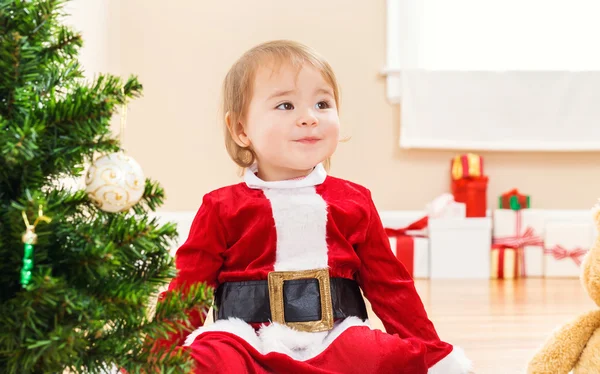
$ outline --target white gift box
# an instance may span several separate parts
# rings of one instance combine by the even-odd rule
[[[414,254],[413,255],[413,278],[418,279],[424,279],[429,278],[430,270],[430,266],[429,261],[430,257],[429,246],[429,239],[426,237],[413,237]],[[386,212],[381,212],[381,218],[384,228],[395,229],[401,229],[422,218],[422,212],[400,211],[388,211]],[[395,237],[391,236],[389,238],[392,252],[396,255],[397,241]],[[406,234],[413,235],[426,236],[428,229],[416,231],[410,231]]]
[[[490,254],[492,225],[489,216],[481,218],[438,218],[429,220],[430,256],[430,279],[490,279]]]
[[[413,237],[414,254],[413,273],[413,278],[418,279],[424,279],[429,278],[430,269],[429,268],[429,239],[421,237]],[[390,242],[391,248],[394,254],[397,255],[396,250],[396,238],[390,237]]]
[[[546,277],[579,277],[581,273],[581,268],[580,264],[584,255],[591,247],[594,243],[595,237],[594,227],[591,221],[587,222],[550,221],[546,223],[545,247],[544,264]]]
[[[455,202],[453,194],[445,193],[435,198],[433,201],[432,201],[426,205],[427,214],[430,219],[443,218],[466,218],[466,203]]]
[[[497,209],[493,211],[493,238],[506,242],[511,243],[510,246],[516,248],[522,248],[524,256],[524,264],[519,264],[519,269],[521,269],[520,276],[531,277],[542,277],[544,274],[544,250],[543,243],[545,224],[547,217],[547,212],[536,209],[524,209],[517,211],[509,209]]]

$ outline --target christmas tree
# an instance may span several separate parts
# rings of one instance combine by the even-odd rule
[[[161,224],[153,213],[164,202],[165,194],[159,183],[143,177],[129,185],[117,184],[121,175],[129,183],[129,171],[140,177],[135,163],[123,153],[120,140],[111,135],[110,121],[127,102],[141,95],[142,87],[134,75],[126,80],[106,74],[86,82],[76,56],[83,42],[81,35],[63,24],[65,0],[0,0],[0,373],[21,373],[106,372],[120,367],[129,372],[185,372],[191,363],[184,352],[173,347],[149,348],[155,340],[189,327],[186,315],[192,308],[207,308],[212,296],[204,285],[192,285],[185,294],[169,293],[155,310],[151,310],[157,295],[175,274],[169,247],[176,236],[176,227],[173,223]],[[61,182],[67,178],[86,178],[87,189],[68,188]]]

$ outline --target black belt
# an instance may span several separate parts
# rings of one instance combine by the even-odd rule
[[[216,307],[213,312],[214,320],[225,319],[235,317],[250,323],[266,323],[272,321],[268,283],[266,280],[254,281],[227,282],[220,285],[215,294],[215,303]],[[318,281],[314,279],[295,279],[284,282],[283,291],[285,322],[304,322],[321,320],[321,298]],[[354,280],[342,278],[330,278],[331,299],[334,319],[341,319],[352,316],[359,317],[364,320],[368,318],[366,307],[358,285]]]

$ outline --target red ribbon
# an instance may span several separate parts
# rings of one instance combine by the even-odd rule
[[[492,248],[498,250],[498,264],[497,275],[498,279],[504,279],[504,263],[506,250],[516,250],[516,257],[520,257],[519,256],[521,252],[517,248],[513,248],[501,245],[496,246]],[[516,278],[518,274],[518,262],[515,264],[513,276]]]
[[[557,260],[561,260],[566,258],[570,258],[574,261],[577,266],[581,266],[583,260],[582,259],[589,250],[583,249],[578,247],[570,251],[560,245],[556,245],[555,247],[548,249],[544,249],[544,254],[551,254]]]
[[[520,234],[522,226],[520,211],[515,211],[516,217],[515,230],[516,234],[513,236],[497,237],[493,237],[492,242],[492,249],[499,249],[498,274],[498,278],[502,279],[504,276],[504,253],[506,249],[513,249],[517,251],[517,259],[521,264],[521,276],[525,277],[526,274],[524,246],[539,246],[543,247],[544,242],[541,236],[535,234],[535,232],[531,227],[527,227],[524,233]],[[517,269],[514,274],[518,274]],[[517,267],[518,263],[514,265]]]
[[[428,217],[426,216],[412,223],[406,227],[398,229],[385,228],[385,231],[388,237],[392,237],[396,239],[396,256],[401,263],[405,266],[407,270],[412,276],[414,271],[414,237],[426,237],[423,235],[408,234],[409,231],[413,231],[422,230],[426,228],[428,224]]]

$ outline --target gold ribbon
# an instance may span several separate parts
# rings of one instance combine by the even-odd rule
[[[461,179],[462,175],[462,166],[461,162],[460,157],[456,157],[453,159],[452,170],[452,176],[454,180],[456,180]]]
[[[469,168],[468,174],[473,177],[476,176],[480,176],[481,174],[481,165],[480,160],[481,160],[479,156],[475,154],[469,153],[468,155],[467,153],[468,170]]]
[[[125,94],[124,87],[121,87],[121,91],[123,96],[123,103],[121,108],[120,129],[120,141],[122,147],[124,140],[124,134],[127,117],[127,100]]]
[[[481,159],[479,155],[471,153],[467,153],[466,155],[460,155],[453,158],[452,167],[452,178],[455,180],[461,179],[464,177],[477,177],[481,176]],[[467,162],[467,170],[463,170],[463,158],[465,158]]]

